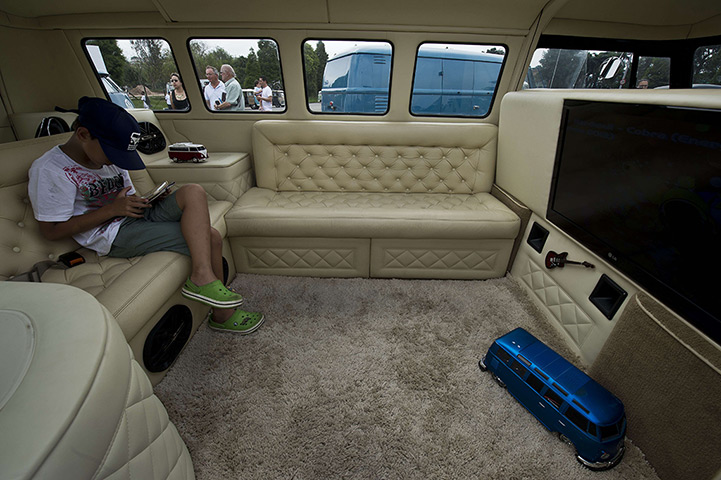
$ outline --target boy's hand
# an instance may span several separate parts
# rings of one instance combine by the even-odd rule
[[[118,193],[111,205],[116,216],[130,217],[135,218],[142,218],[144,210],[151,206],[149,202],[145,199],[136,195],[127,195],[127,193],[131,187],[126,187]]]

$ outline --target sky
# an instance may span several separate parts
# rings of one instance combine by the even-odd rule
[[[247,56],[251,47],[257,52],[257,39],[203,39],[197,41],[202,41],[206,46],[208,51],[214,50],[217,47],[221,47],[234,56]],[[370,42],[346,41],[324,40],[325,47],[330,59],[336,54],[346,50],[359,43],[376,44],[383,44],[386,42]],[[129,61],[135,54],[130,44],[130,40],[118,40],[118,44]],[[307,40],[316,49],[317,40]],[[474,46],[475,49],[479,48]]]

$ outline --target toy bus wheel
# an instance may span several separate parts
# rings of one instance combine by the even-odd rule
[[[480,370],[484,372],[487,371],[487,367],[485,364],[485,355],[479,360],[478,365],[480,369]]]
[[[492,374],[493,379],[503,388],[506,388],[506,384],[497,376],[498,375]]]
[[[560,433],[558,433],[559,440],[563,441],[562,442],[575,448],[575,446],[571,440],[569,438],[564,435]]]

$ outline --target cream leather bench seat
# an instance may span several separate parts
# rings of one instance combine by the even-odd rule
[[[236,268],[243,272],[330,276],[359,276],[427,278],[490,278],[504,275],[520,223],[519,217],[491,194],[495,169],[497,127],[489,124],[429,124],[293,121],[265,120],[256,123],[253,130],[253,151],[257,185],[243,195],[225,216]]]
[[[192,314],[194,332],[200,324],[208,311],[203,305],[184,299],[179,292],[190,270],[190,260],[186,256],[171,252],[159,252],[132,259],[101,257],[89,250],[80,247],[74,240],[48,241],[40,234],[27,193],[28,171],[33,161],[54,146],[66,142],[71,133],[0,144],[0,164],[3,168],[0,180],[0,280],[5,280],[30,270],[34,264],[44,261],[57,261],[61,254],[76,250],[86,259],[86,263],[69,269],[51,268],[44,273],[42,281],[72,285],[91,293],[106,307],[118,322],[136,357],[144,367],[143,350],[147,338],[152,329],[168,310],[175,305],[184,305]],[[224,237],[227,233],[223,216],[232,204],[225,200],[210,203],[211,223]],[[131,173],[136,188],[141,192],[149,190],[155,185],[147,170]],[[155,384],[162,378],[162,373],[148,373]]]
[[[134,358],[121,330],[106,308],[86,292],[64,285],[39,283],[1,282],[0,287],[0,451],[1,478],[102,479],[139,478],[151,480],[166,479],[194,479],[192,460],[186,446],[171,422],[163,405],[153,393],[149,379]]]

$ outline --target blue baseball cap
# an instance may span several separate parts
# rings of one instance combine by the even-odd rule
[[[141,130],[135,118],[121,107],[102,98],[90,97],[85,96],[79,99],[77,112],[79,124],[88,129],[93,136],[98,139],[103,151],[109,160],[115,165],[126,170],[140,170],[146,167],[136,150],[141,137]]]

